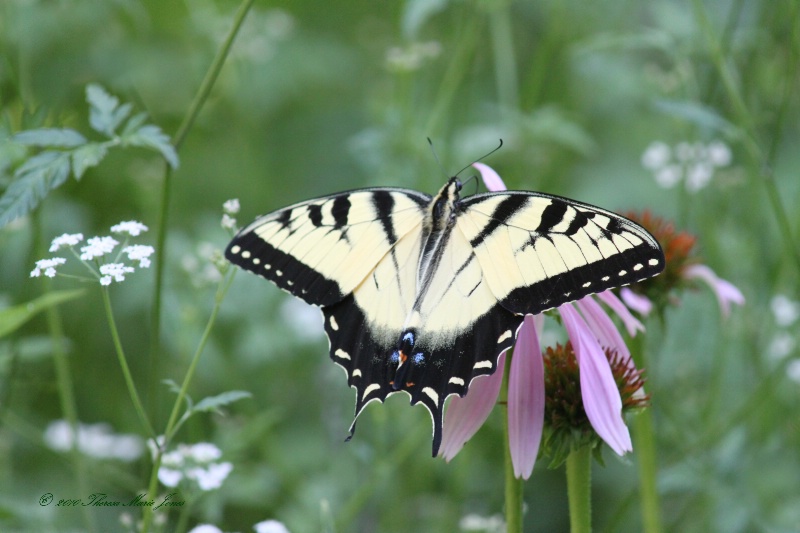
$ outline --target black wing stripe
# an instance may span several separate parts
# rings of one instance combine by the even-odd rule
[[[481,244],[497,229],[503,225],[521,209],[527,205],[527,197],[523,195],[509,195],[497,205],[490,217],[489,221],[480,232],[478,235],[471,239],[470,244],[473,248]]]

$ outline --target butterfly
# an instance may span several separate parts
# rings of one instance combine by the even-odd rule
[[[442,439],[443,407],[449,395],[465,396],[474,377],[495,373],[499,355],[513,346],[525,315],[538,313],[597,292],[635,282],[659,274],[665,266],[664,253],[655,239],[641,226],[615,213],[570,199],[537,192],[517,191],[491,192],[460,198],[461,182],[454,176],[433,196],[403,188],[370,188],[343,192],[297,203],[260,217],[237,233],[226,249],[225,257],[235,265],[264,277],[292,295],[322,309],[331,359],[345,370],[349,387],[356,389],[355,415],[348,439],[353,435],[357,418],[366,405],[400,391],[408,393],[412,405],[423,403],[433,420],[433,453],[436,457]]]

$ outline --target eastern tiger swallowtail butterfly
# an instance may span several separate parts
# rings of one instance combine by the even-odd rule
[[[422,402],[433,418],[433,456],[437,454],[442,436],[443,410],[446,398],[452,394],[465,395],[474,377],[495,373],[499,355],[513,346],[525,314],[536,314],[587,295],[654,276],[663,270],[666,261],[658,243],[645,229],[623,217],[603,209],[569,199],[537,192],[507,191],[460,197],[461,182],[455,177],[448,180],[435,197],[402,188],[374,188],[349,191],[297,203],[260,217],[240,231],[229,244],[224,255],[230,262],[263,277],[307,303],[321,307],[332,360],[346,371],[349,386],[356,389],[355,419],[367,404],[402,390],[410,395],[412,405]]]

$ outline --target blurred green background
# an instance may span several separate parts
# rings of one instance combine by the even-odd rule
[[[742,290],[748,302],[723,321],[711,291],[684,292],[662,321],[647,321],[648,381],[657,432],[665,530],[688,532],[800,532],[800,385],[797,323],[772,310],[775,296],[799,300],[797,250],[783,232],[769,191],[776,191],[796,240],[800,232],[800,98],[800,22],[796,1],[466,0],[275,2],[255,1],[218,80],[179,153],[182,165],[172,176],[164,289],[163,348],[155,376],[181,381],[212,307],[214,286],[203,275],[205,249],[224,247],[229,237],[218,225],[224,200],[240,198],[239,223],[297,200],[358,187],[396,185],[434,193],[445,179],[425,138],[431,137],[445,173],[456,171],[504,142],[486,161],[514,188],[540,190],[623,211],[648,209],[696,235],[702,261]],[[188,525],[210,521],[225,531],[249,531],[259,520],[278,518],[292,531],[467,531],[466,515],[489,517],[503,512],[501,409],[450,464],[430,458],[430,421],[426,412],[397,397],[366,409],[352,442],[344,444],[354,398],[339,369],[329,361],[319,319],[263,280],[240,273],[229,293],[189,393],[195,400],[236,388],[254,394],[218,413],[193,417],[177,437],[178,442],[214,442],[235,467],[221,488],[197,497]],[[45,126],[71,127],[91,138],[84,87],[96,82],[174,135],[231,23],[238,2],[205,0],[4,0],[0,6],[0,142],[22,129]],[[0,341],[0,531],[82,531],[88,528],[85,510],[38,505],[41,494],[80,498],[72,456],[48,448],[42,435],[49,422],[63,418],[45,317],[40,316]],[[0,230],[0,304],[12,306],[41,295],[45,284],[28,276],[43,246],[60,233],[107,234],[110,225],[135,218],[156,229],[165,163],[149,150],[117,150],[78,181],[70,179],[33,213]],[[144,434],[124,386],[97,290],[90,288],[83,297],[59,307],[80,421],[109,423],[116,433]],[[158,429],[163,426],[175,395],[151,380],[148,368],[153,271],[145,269],[111,290],[114,309],[131,367]],[[731,162],[700,189],[661,186],[640,159],[654,140],[672,146],[723,141],[731,152]],[[606,449],[606,467],[594,469],[595,531],[640,531],[635,459],[618,459]],[[525,486],[526,532],[569,531],[563,469],[549,470],[541,461]],[[126,501],[146,488],[149,459],[129,463],[88,458],[88,488]],[[124,531],[119,509],[90,509],[97,531]],[[0,178],[6,188],[19,161],[3,151]],[[75,281],[57,279],[54,288],[75,288]],[[154,244],[155,230],[138,241]],[[178,518],[166,513],[168,532]]]

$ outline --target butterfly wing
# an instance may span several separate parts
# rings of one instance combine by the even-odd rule
[[[475,195],[461,202],[463,209],[457,219],[457,225],[469,241],[491,290],[502,306],[514,313],[535,314],[585,296],[654,276],[663,270],[665,263],[663,252],[655,239],[639,225],[619,215],[597,207],[552,195],[519,191]]]
[[[378,188],[346,192],[298,203],[261,217],[240,231],[227,247],[225,255],[228,260],[273,282],[281,288],[311,304],[327,306],[343,300],[373,271],[378,263],[394,246],[399,239],[421,224],[430,197],[418,192],[401,189]]]

